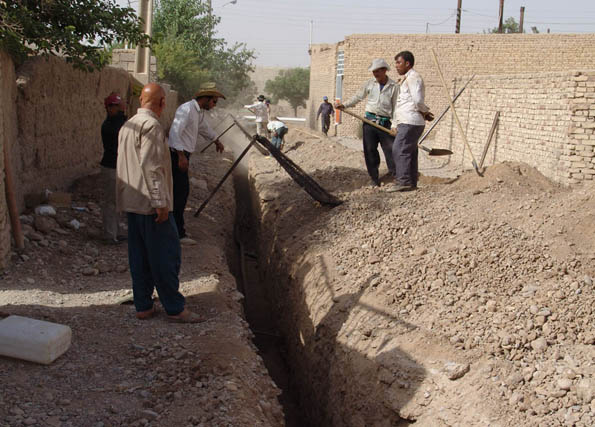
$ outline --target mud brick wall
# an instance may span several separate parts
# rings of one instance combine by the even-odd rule
[[[572,151],[568,139],[577,137],[568,134],[569,116],[565,119],[559,119],[559,114],[570,109],[569,93],[559,93],[558,88],[553,88],[551,78],[559,78],[570,86],[569,76],[547,77],[543,80],[535,74],[554,72],[567,72],[593,69],[595,62],[595,34],[566,34],[412,35],[351,35],[339,44],[345,55],[345,71],[343,85],[343,99],[349,99],[364,81],[372,77],[367,68],[374,57],[384,57],[392,67],[395,54],[402,50],[412,50],[416,59],[415,68],[423,75],[426,85],[426,100],[432,111],[438,114],[449,104],[432,58],[431,47],[437,52],[442,70],[453,95],[456,84],[459,88],[463,83],[454,79],[466,76],[499,75],[517,78],[521,74],[535,75],[535,80],[521,78],[515,98],[508,101],[522,104],[523,97],[541,96],[549,100],[543,105],[536,97],[527,105],[519,105],[526,115],[531,116],[529,123],[551,122],[550,112],[557,111],[549,130],[525,128],[522,134],[527,140],[522,143],[513,143],[497,157],[497,161],[510,160],[506,154],[515,155],[514,159],[529,159],[528,163],[535,166],[548,176],[561,182],[572,183],[586,178],[584,171],[588,171],[585,161],[573,163],[572,171],[559,169],[567,167],[568,157],[577,157],[577,150]],[[356,137],[361,123],[345,114],[337,131],[340,136]],[[480,118],[480,124],[471,136],[476,137],[482,131],[485,135],[481,139],[483,144],[488,133],[482,126],[489,121],[488,130],[493,116],[490,105],[475,102],[474,107],[481,108],[483,113],[491,113]],[[311,87],[334,87],[335,76],[325,72],[319,73],[311,72]],[[507,129],[514,129],[513,123],[506,123],[509,114],[502,117],[497,136],[500,140],[508,138],[513,142],[522,136],[517,128],[511,136],[505,133]],[[445,120],[450,126],[448,132],[441,130],[434,137],[436,144],[452,143],[450,134],[458,134],[456,123],[447,116]],[[311,61],[313,65],[327,59],[316,47],[324,45],[313,45]],[[513,80],[493,78],[489,80],[495,85],[507,82],[514,86]],[[551,90],[562,98],[550,99],[545,92]],[[364,102],[353,109],[362,114],[364,107]],[[589,149],[582,144],[580,153],[588,153]],[[389,72],[390,77],[397,77],[394,69]],[[538,139],[543,142],[537,147],[532,146]],[[493,90],[500,94],[500,87],[494,86]],[[581,115],[571,121],[580,123]],[[587,93],[587,82],[584,87],[578,86]],[[584,133],[579,139],[587,140]],[[521,86],[527,83],[526,92]],[[457,110],[463,99],[457,102]]]
[[[10,157],[12,148],[16,139],[17,131],[16,108],[15,102],[16,96],[16,88],[14,66],[12,61],[8,55],[0,50],[0,173],[0,208],[0,269],[5,268],[10,255],[10,241],[11,231],[7,205],[5,194],[5,174],[4,176],[5,159],[4,155],[5,149]]]
[[[316,124],[316,114],[321,103],[323,102],[322,97],[327,95],[330,102],[334,102],[336,79],[335,81],[336,71],[337,52],[338,50],[337,45],[331,44],[312,45],[311,56],[309,98],[307,102],[306,118],[311,127],[320,130],[320,119]],[[329,131],[329,135],[335,135],[335,127],[332,123]]]
[[[595,71],[573,73],[572,80],[574,84],[574,94],[570,99],[571,121],[568,133],[569,139],[562,152],[561,161],[565,169],[564,177],[569,184],[585,180],[590,181],[594,180],[595,169]]]

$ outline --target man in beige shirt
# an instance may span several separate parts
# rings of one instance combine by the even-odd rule
[[[128,225],[128,254],[137,319],[147,319],[153,317],[156,312],[152,297],[155,288],[170,321],[194,323],[202,320],[198,315],[184,308],[185,298],[179,291],[179,272],[181,261],[181,249],[176,225],[172,214],[173,206],[173,187],[170,156],[163,129],[158,120],[165,106],[165,91],[156,83],[149,83],[143,87],[140,97],[141,106],[136,115],[126,122],[119,131],[117,166],[116,198],[118,211],[127,213]]]

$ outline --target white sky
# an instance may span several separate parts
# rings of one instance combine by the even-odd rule
[[[257,52],[256,64],[270,66],[308,66],[310,61],[307,53],[310,36],[310,22],[312,21],[312,43],[334,43],[351,34],[362,33],[425,33],[427,28],[430,33],[454,33],[456,17],[457,0],[384,0],[371,3],[364,0],[255,0],[237,0],[237,4],[230,4],[230,0],[212,0],[213,13],[223,18],[217,29],[217,36],[226,39],[228,43],[243,42]],[[519,22],[520,6],[525,6],[525,31],[530,32],[530,26],[537,26],[542,33],[549,28],[552,33],[576,33],[595,32],[595,0],[505,0],[504,18],[512,16]],[[496,27],[498,23],[499,0],[462,0],[461,33],[482,33],[484,29]],[[121,4],[127,4],[129,0],[116,0]],[[132,7],[136,7],[136,0],[130,0]]]

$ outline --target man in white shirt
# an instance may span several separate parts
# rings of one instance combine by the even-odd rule
[[[284,123],[278,120],[278,118],[274,116],[273,120],[268,123],[268,130],[272,133],[273,137],[272,136],[271,142],[277,149],[281,150],[283,144],[283,140],[285,135],[288,131],[288,129]]]
[[[401,51],[395,57],[395,67],[400,75],[404,77],[400,87],[396,111],[397,127],[397,132],[392,150],[394,160],[396,184],[388,188],[386,192],[405,191],[410,191],[417,189],[418,169],[418,148],[417,143],[423,132],[425,125],[425,118],[430,114],[429,109],[425,103],[425,87],[421,75],[414,70],[414,55],[408,51]]]
[[[265,103],[265,99],[264,95],[259,95],[257,99],[257,103],[249,105],[245,105],[244,108],[246,108],[255,114],[256,129],[258,136],[264,136],[268,138],[268,133],[267,129],[269,109]]]
[[[190,156],[195,150],[198,137],[202,137],[208,142],[215,141],[217,152],[223,152],[224,147],[217,138],[217,134],[212,130],[205,117],[205,112],[215,107],[219,98],[225,99],[224,95],[217,90],[215,83],[206,83],[201,86],[193,99],[179,106],[176,112],[169,134],[169,143],[171,154],[174,199],[173,204],[173,214],[177,226],[181,244],[188,245],[193,245],[197,242],[188,236],[184,227],[184,212],[190,191],[188,170]]]
[[[388,77],[387,72],[390,68],[384,59],[374,59],[369,69],[375,76],[362,85],[356,94],[344,104],[337,102],[335,106],[337,109],[350,108],[366,98],[365,117],[381,126],[394,131],[396,127],[395,114],[399,87],[397,83]],[[374,187],[380,187],[379,169],[380,159],[377,145],[380,144],[384,154],[389,174],[394,177],[395,168],[392,155],[393,137],[387,133],[380,130],[364,122],[363,127],[363,148],[366,167]]]

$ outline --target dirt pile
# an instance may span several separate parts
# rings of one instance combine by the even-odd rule
[[[332,140],[307,139],[303,133],[290,132],[286,153],[325,187],[346,202],[332,210],[315,204],[269,158],[253,155],[250,173],[262,224],[260,236],[263,281],[267,282],[289,345],[289,360],[297,373],[295,385],[301,391],[310,419],[325,425],[391,425],[411,419],[422,425],[592,425],[595,421],[595,341],[594,242],[595,187],[584,186],[571,191],[558,187],[524,164],[510,163],[490,167],[481,178],[471,171],[454,180],[422,178],[419,191],[394,195],[369,187],[362,154],[335,144]]]
[[[251,341],[252,335],[243,317],[242,296],[236,290],[236,283],[228,268],[234,217],[234,196],[231,181],[224,186],[197,220],[187,213],[187,227],[199,244],[183,248],[181,287],[189,306],[209,319],[198,325],[176,325],[167,322],[162,310],[156,318],[145,321],[135,320],[132,306],[118,304],[131,290],[126,244],[108,245],[97,240],[101,219],[98,203],[102,195],[96,175],[78,182],[73,191],[74,205],[79,209],[58,209],[57,217],[24,216],[27,251],[20,255],[13,254],[12,266],[2,274],[0,289],[0,312],[31,317],[69,325],[73,331],[72,348],[50,366],[41,366],[5,358],[0,359],[0,425],[98,426],[131,426],[244,425],[277,426],[283,423],[282,411],[277,401],[278,390],[271,380]],[[207,153],[193,158],[190,209],[194,210],[211,191],[230,164],[230,159]]]

